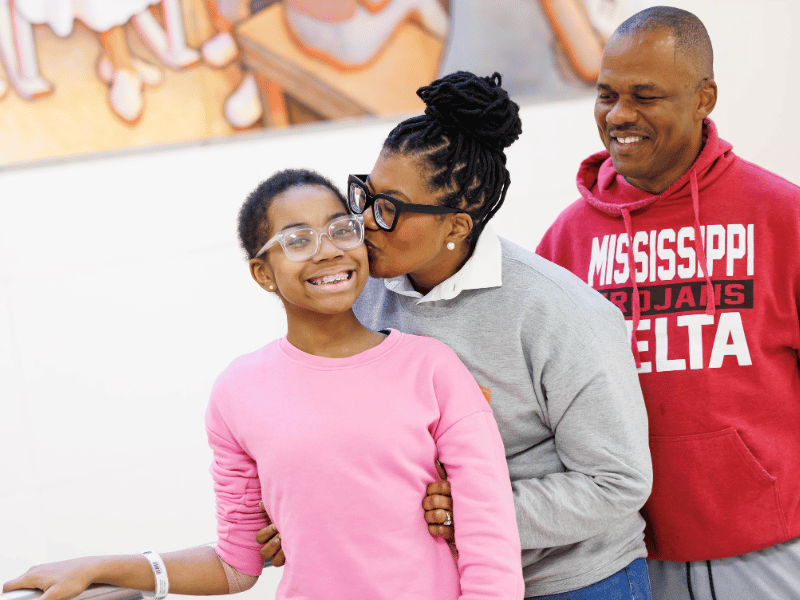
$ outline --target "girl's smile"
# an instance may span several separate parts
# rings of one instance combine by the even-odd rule
[[[340,291],[349,287],[354,281],[354,271],[350,270],[338,270],[333,273],[317,275],[308,280],[309,284],[324,290]]]
[[[348,247],[340,239],[351,240],[347,233],[348,227],[360,232],[361,223],[348,223],[348,213],[340,200],[327,188],[317,185],[294,186],[275,197],[268,210],[269,233],[270,237],[283,232],[292,240],[274,244],[262,255],[268,275],[268,285],[274,286],[284,302],[287,312],[303,314],[307,317],[318,318],[319,313],[333,315],[349,311],[367,281],[368,273],[367,250],[357,235],[352,241],[357,246],[343,250],[338,246]],[[317,249],[312,256],[298,260],[296,255],[290,258],[287,252],[294,252],[292,244],[309,245],[306,237],[291,235],[299,228],[310,234],[310,239],[320,240]],[[316,313],[316,317],[304,313]]]

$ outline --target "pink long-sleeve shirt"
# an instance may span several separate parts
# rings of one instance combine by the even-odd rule
[[[214,458],[211,469],[217,498],[218,553],[223,560],[243,573],[259,575],[262,563],[255,534],[266,523],[258,505],[261,500],[281,534],[286,563],[276,598],[377,600],[384,599],[522,599],[524,591],[517,526],[504,449],[489,405],[468,370],[448,347],[438,341],[393,331],[380,345],[350,358],[332,359],[305,354],[283,338],[234,361],[215,383],[205,420]],[[427,484],[438,479],[434,465],[436,456],[446,467],[452,485],[457,544],[460,554],[457,567],[445,542],[428,534],[421,505]]]

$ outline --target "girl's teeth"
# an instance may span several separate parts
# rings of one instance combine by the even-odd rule
[[[316,279],[312,281],[315,285],[333,283],[345,280],[349,278],[349,275],[346,273],[336,274],[338,275],[326,276],[320,279]]]

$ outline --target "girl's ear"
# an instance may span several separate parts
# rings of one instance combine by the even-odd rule
[[[269,292],[276,292],[277,288],[273,274],[269,266],[264,259],[257,258],[249,260],[249,266],[252,278],[264,289]]]

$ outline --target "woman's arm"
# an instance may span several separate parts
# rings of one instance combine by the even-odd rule
[[[604,338],[593,338],[591,331],[582,332],[580,340],[571,339],[558,342],[581,350],[570,354],[567,361],[555,346],[553,352],[561,357],[542,384],[548,409],[547,420],[554,433],[555,452],[566,470],[531,478],[519,477],[519,471],[525,467],[517,460],[517,476],[513,484],[522,549],[550,548],[577,543],[599,534],[635,515],[647,499],[652,483],[646,412],[623,320],[615,314]],[[445,510],[452,506],[448,482],[432,483],[423,504],[432,535],[453,535],[453,529],[442,526]],[[461,524],[457,510],[454,519],[456,534]],[[524,345],[528,348],[536,340],[527,340]],[[452,481],[452,491],[457,492],[457,483]],[[539,339],[538,344],[548,344],[546,340]]]
[[[3,592],[25,589],[41,589],[44,593],[41,600],[68,600],[79,595],[92,584],[104,584],[152,592],[155,586],[155,576],[148,561],[142,554],[90,557],[86,557],[36,566],[21,576],[4,584]],[[228,580],[220,560],[212,547],[205,546],[176,551],[161,555],[166,566],[170,593],[200,595],[228,594],[229,590]]]
[[[647,418],[638,378],[622,322],[619,337],[585,342],[580,352],[558,372],[551,375],[546,382],[549,424],[554,432],[555,450],[566,471],[550,473],[541,477],[516,479],[513,484],[522,549],[563,546],[583,541],[602,533],[636,514],[649,496],[652,483],[652,469],[649,452]]]

